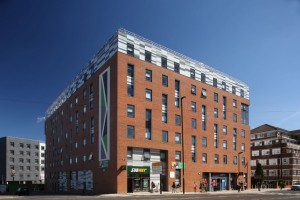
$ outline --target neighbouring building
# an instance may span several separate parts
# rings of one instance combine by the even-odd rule
[[[17,182],[20,184],[44,184],[45,166],[45,143],[41,142],[42,141],[21,138],[11,137],[10,136],[0,138],[0,159],[2,163],[0,166],[1,183],[4,184],[12,182]]]
[[[255,171],[257,162],[258,162],[262,165],[264,174],[264,183],[270,187],[278,187],[278,180],[284,180],[286,185],[289,186],[296,182],[300,182],[300,130],[290,131],[270,125],[265,124],[251,130],[251,176],[254,178]]]
[[[250,138],[249,115],[249,88],[246,84],[204,64],[149,40],[123,29],[118,29],[53,103],[46,112],[45,131],[47,148],[46,153],[46,191],[53,192],[122,193],[144,191],[150,191],[152,181],[159,188],[165,191],[170,190],[172,183],[183,185],[183,172],[184,170],[185,192],[193,191],[194,181],[199,186],[201,180],[211,190],[227,190],[236,186],[238,180],[250,184]]]

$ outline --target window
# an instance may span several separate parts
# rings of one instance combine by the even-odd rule
[[[214,124],[214,147],[217,148],[218,148],[218,124]]]
[[[24,151],[20,151],[20,153],[19,151],[20,155],[24,155]]]
[[[26,145],[29,150],[31,147],[31,146],[32,145],[28,144]]]
[[[207,163],[207,154],[206,153],[202,153],[202,163]]]
[[[195,129],[197,128],[197,124],[196,119],[192,118],[192,128]]]
[[[130,138],[134,138],[135,136],[135,131],[134,126],[130,125],[128,125],[127,128],[127,137]]]
[[[151,62],[151,52],[150,52],[146,50],[145,51],[145,61],[150,62]]]
[[[168,76],[164,75],[162,75],[162,85],[167,87],[168,85]]]
[[[259,150],[253,150],[251,151],[253,158],[255,156],[259,156]]]
[[[147,81],[152,82],[152,70],[146,69],[145,73],[145,77]]]
[[[233,122],[237,122],[237,114],[233,113]]]
[[[130,64],[128,64],[127,69],[127,95],[130,96],[134,96],[134,66]]]
[[[236,165],[237,165],[237,156],[234,156],[233,159],[233,164]]]
[[[222,81],[222,90],[226,91],[226,82]]]
[[[207,147],[207,138],[206,137],[202,137],[202,147]]]
[[[201,81],[202,83],[206,83],[206,75],[203,73],[201,73]]]
[[[223,164],[227,164],[227,155],[223,155]]]
[[[193,102],[192,100],[191,104],[191,108],[192,112],[196,112],[196,102]]]
[[[179,126],[181,125],[181,116],[179,115],[175,115],[175,124]]]
[[[87,94],[86,88],[84,88],[83,91],[83,97],[85,100],[85,98]]]
[[[272,149],[272,155],[276,155],[280,154],[280,148],[276,148]]]
[[[134,56],[134,45],[129,43],[127,43],[127,54],[130,55]]]
[[[190,69],[190,77],[193,79],[195,79],[195,69],[191,68]]]
[[[235,94],[236,94],[236,87],[234,86],[232,86],[232,93]]]
[[[218,118],[218,109],[216,108],[214,108],[214,117],[217,118]]]
[[[226,120],[227,116],[227,97],[223,96],[223,119]]]
[[[249,125],[249,106],[245,104],[243,104],[241,105],[242,109],[242,114],[241,112],[242,116],[242,124]]]
[[[168,108],[168,95],[166,94],[162,94],[162,122],[167,123],[168,121],[168,112],[167,114]]]
[[[191,94],[196,95],[196,86],[195,85],[191,85]]]
[[[237,108],[237,100],[233,99],[233,107],[236,108]]]
[[[12,157],[10,157],[10,162],[13,163],[14,163],[14,158]]]
[[[178,73],[180,73],[180,67],[179,63],[174,62],[174,71]]]
[[[240,91],[240,96],[243,97],[244,97],[244,90],[242,88]]]
[[[206,129],[206,106],[204,105],[202,105],[202,130],[205,131]]]
[[[176,132],[175,135],[175,143],[177,144],[181,144],[181,133]]]
[[[206,98],[207,97],[207,93],[206,89],[202,88],[201,94],[201,98]]]
[[[196,162],[196,136],[192,136],[192,143],[191,150],[192,158],[192,162]]]
[[[22,143],[19,144],[20,148],[24,148],[24,144]]]
[[[161,57],[161,65],[163,68],[167,68],[167,58],[163,57]]]
[[[175,80],[175,107],[178,108],[180,107],[179,99],[180,93],[180,81],[179,80]]]
[[[151,101],[152,101],[152,90],[150,89],[146,89],[146,100]]]
[[[168,131],[162,131],[162,141],[164,142],[168,142]]]
[[[181,152],[180,151],[176,151],[175,154],[175,161],[181,161]]]
[[[19,158],[19,162],[22,163],[24,163],[24,159],[23,158]]]
[[[217,79],[215,78],[213,78],[213,86],[216,87],[217,87],[218,83],[217,84]]]
[[[14,147],[14,142],[10,142],[10,146],[13,147]]]
[[[133,105],[128,104],[127,107],[127,116],[133,118],[135,117],[135,106]]]
[[[133,149],[130,147],[128,147],[127,150],[127,158],[128,160],[132,160],[133,158]]]
[[[14,155],[14,150],[10,150],[10,154],[13,155]]]
[[[216,154],[214,156],[214,162],[215,164],[219,164],[219,156],[220,155]]]
[[[226,151],[227,147],[227,140],[223,140],[223,149],[225,149]]]
[[[145,123],[146,135],[145,134],[146,139],[151,140],[152,134],[152,110],[150,109],[146,109],[146,119]]]
[[[90,120],[90,144],[94,144],[94,119],[93,116]]]
[[[225,125],[223,125],[223,134],[226,135],[227,135],[227,126]]]
[[[218,102],[218,93],[214,93],[214,101],[217,102]]]
[[[241,145],[241,151],[244,152],[245,152],[245,144],[243,142]]]

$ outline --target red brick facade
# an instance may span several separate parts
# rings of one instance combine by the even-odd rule
[[[46,144],[46,189],[51,192],[62,192],[58,181],[62,179],[60,172],[66,172],[66,192],[81,193],[86,187],[72,188],[72,172],[91,170],[93,175],[93,188],[90,193],[128,193],[127,171],[120,168],[127,164],[127,147],[165,150],[167,154],[167,169],[166,178],[168,189],[176,179],[170,177],[170,172],[174,171],[170,164],[175,161],[175,151],[182,151],[182,144],[175,144],[175,132],[181,133],[181,126],[175,125],[175,115],[181,115],[180,109],[174,106],[174,96],[175,80],[180,80],[180,94],[187,97],[183,100],[183,111],[185,158],[185,191],[192,192],[194,181],[199,187],[199,182],[209,173],[214,174],[221,173],[227,175],[231,173],[232,183],[235,188],[239,164],[233,164],[234,156],[239,157],[238,153],[241,152],[241,144],[245,143],[245,150],[240,156],[245,158],[245,165],[240,162],[240,171],[246,174],[247,185],[250,185],[250,127],[241,123],[241,103],[249,105],[249,100],[182,75],[175,72],[125,54],[118,52],[109,60],[56,110],[47,120],[45,124]],[[99,161],[99,135],[98,131],[99,111],[99,75],[109,67],[110,69],[110,158],[107,168],[101,168]],[[134,97],[127,96],[127,64],[134,64]],[[145,139],[145,108],[152,109],[152,140]],[[161,119],[162,113],[162,94],[168,94],[168,122],[164,123]],[[202,130],[202,118],[201,109],[202,105],[206,105],[207,115],[207,131]],[[196,136],[196,162],[192,162],[191,145],[191,136]],[[222,119],[222,99],[224,95],[227,99],[227,120]],[[90,128],[90,120],[94,117],[95,142],[91,145]],[[127,104],[135,105],[135,118],[127,117]],[[133,125],[135,129],[135,139],[127,138],[127,125]],[[218,148],[214,148],[214,124],[218,124]],[[89,88],[93,83],[93,109],[89,109]],[[145,80],[145,69],[152,70],[152,83]],[[233,150],[233,128],[237,129],[237,149]],[[152,101],[146,101],[145,96],[145,89],[152,89]],[[162,130],[168,131],[168,142],[162,142]],[[162,85],[162,75],[168,76],[168,87]],[[191,118],[197,119],[197,129],[192,129]],[[196,112],[191,112],[191,101],[196,102]],[[207,153],[207,164],[202,163],[202,153]],[[191,84],[196,85],[196,95],[191,94]],[[207,137],[207,147],[202,147],[202,137]],[[202,88],[206,89],[207,93],[206,99],[201,97]],[[215,153],[219,155],[219,164],[215,164],[214,157]],[[78,133],[76,133],[76,114],[78,110]],[[219,110],[218,118],[214,117],[214,108]],[[227,125],[227,135],[222,132],[223,125]],[[218,93],[218,102],[214,102],[214,93]],[[223,149],[223,140],[227,140],[227,149]],[[223,164],[223,155],[227,155],[227,164]],[[237,122],[233,122],[233,114],[237,114]],[[233,108],[233,99],[237,101],[237,106]],[[241,130],[245,130],[245,137],[241,136]],[[82,161],[85,153],[87,161]],[[86,128],[82,128],[85,120]],[[86,145],[82,145],[85,137]],[[89,159],[91,151],[93,159]],[[70,156],[73,160],[70,165]],[[82,94],[86,91],[86,97]],[[83,111],[86,104],[86,112]],[[72,123],[70,118],[72,115]]]

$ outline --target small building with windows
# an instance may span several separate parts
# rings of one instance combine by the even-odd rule
[[[37,140],[35,140],[20,138],[7,136],[0,138],[0,159],[2,163],[0,167],[1,184],[7,184],[12,182],[16,182],[20,184],[24,184],[28,185],[35,184],[44,184],[45,168],[45,143]]]
[[[183,189],[183,168],[185,172],[185,192],[193,191],[193,184],[204,182],[208,190],[228,190],[236,187],[238,179],[250,185],[250,163],[249,92],[249,87],[243,82],[204,64],[124,29],[120,28],[113,35],[92,58],[75,78],[50,106],[46,112],[45,131],[47,148],[46,153],[46,188],[48,192],[71,193],[121,193],[145,191],[152,191],[151,182],[155,184],[156,190],[168,191],[174,182]]]
[[[268,124],[264,124],[251,130],[251,176],[255,179],[255,173],[256,165],[258,162],[262,165],[264,174],[264,184],[268,187],[278,187],[278,181],[283,180],[286,186],[290,186],[300,180],[300,130],[290,131],[277,127]]]

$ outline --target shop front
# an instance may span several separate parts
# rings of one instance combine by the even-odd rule
[[[148,166],[127,166],[127,191],[128,193],[146,191],[146,192],[150,191],[150,167]]]

